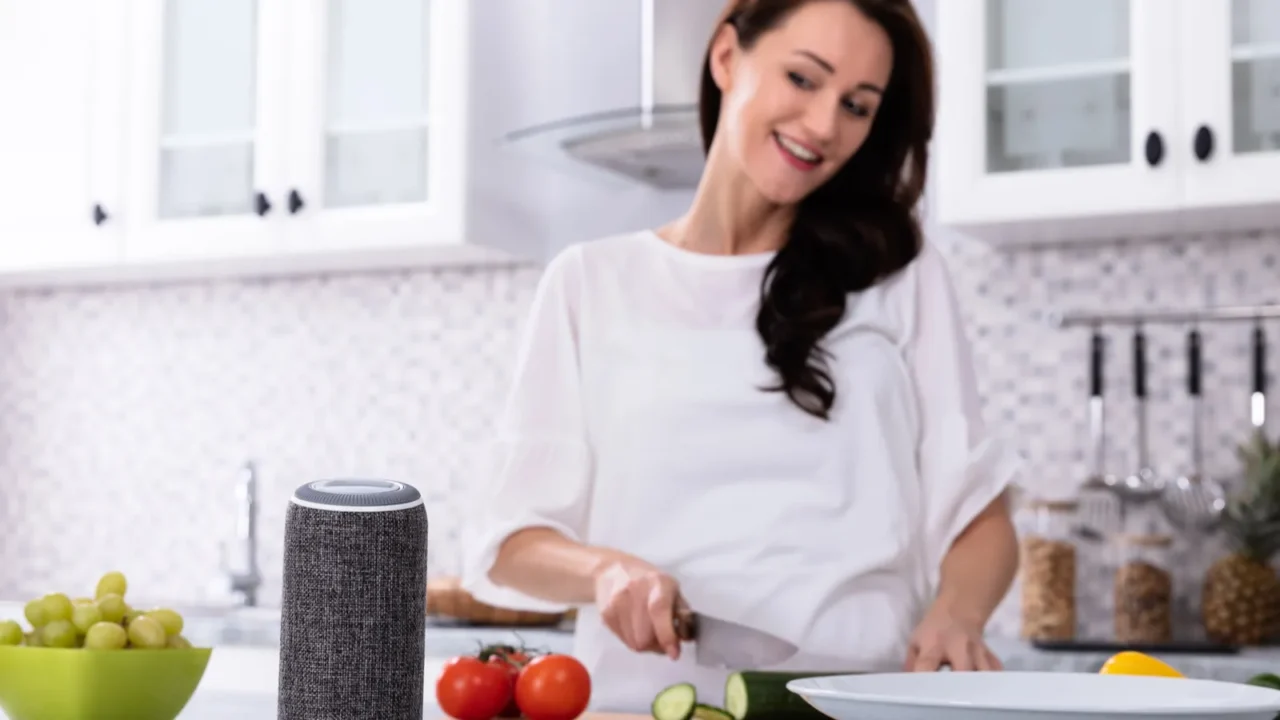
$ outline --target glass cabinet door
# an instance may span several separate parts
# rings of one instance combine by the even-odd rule
[[[156,149],[159,169],[156,203],[159,218],[184,218],[253,213],[256,163],[259,149],[255,95],[258,68],[256,32],[258,6],[255,0],[166,0],[164,11],[162,81],[159,143]]]
[[[328,0],[324,85],[323,167],[324,189],[318,201],[325,207],[348,207],[425,202],[429,194],[427,173],[428,137],[428,49],[430,0]]]
[[[1233,142],[1231,148],[1235,154],[1280,153],[1280,0],[1231,0],[1231,95]]]
[[[1127,0],[986,0],[987,40],[986,96],[987,170],[992,173],[1122,164],[1132,160],[1132,120],[1131,3]]]
[[[134,78],[134,141],[131,147],[133,209],[127,247],[131,255],[146,257],[258,254],[271,252],[271,234],[285,203],[280,185],[280,77],[284,68],[282,0],[138,0],[135,37],[150,39],[137,45]]]
[[[465,3],[430,0],[293,0],[292,73],[289,164],[289,209],[297,216],[289,223],[288,246],[297,252],[363,250],[430,243],[434,237],[460,227],[461,169],[466,150],[464,133],[466,68]]]
[[[1280,223],[1280,211],[1275,210],[1275,188],[1280,177],[1280,0],[1184,0],[1180,6],[1182,46],[1188,50],[1181,58],[1180,72],[1183,82],[1180,150],[1189,158],[1184,187],[1185,203],[1191,207],[1224,209],[1224,214],[1209,219],[1220,225],[1222,221],[1246,220],[1266,224]],[[1238,212],[1252,206],[1249,213]]]
[[[940,96],[937,151],[939,187],[935,208],[939,222],[975,236],[1018,241],[1118,232],[1100,220],[1107,217],[1135,217],[1175,206],[1178,192],[1177,160],[1170,151],[1178,117],[1177,51],[1178,16],[1167,0],[938,0],[936,31]]]

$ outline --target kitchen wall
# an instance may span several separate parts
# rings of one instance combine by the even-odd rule
[[[454,572],[465,490],[483,472],[486,440],[505,389],[515,338],[538,277],[537,269],[404,272],[341,277],[211,282],[148,287],[11,291],[0,295],[0,597],[85,587],[105,568],[129,572],[139,593],[179,603],[218,598],[219,543],[232,535],[235,481],[241,462],[254,458],[261,469],[263,546],[268,602],[278,598],[283,515],[290,492],[300,483],[330,475],[377,475],[410,481],[425,490],[430,507],[432,575]],[[1040,492],[1068,492],[1084,474],[1085,338],[1081,331],[1054,329],[1036,318],[1046,308],[1165,307],[1276,300],[1280,236],[1275,233],[996,253],[945,241],[971,328],[989,421],[1017,443],[1027,458],[1026,484]],[[1232,470],[1231,446],[1247,431],[1247,327],[1205,327],[1210,469],[1223,474]],[[1185,468],[1188,406],[1180,394],[1181,338],[1176,329],[1152,328],[1152,456],[1162,473]],[[1131,403],[1121,395],[1112,404],[1111,469],[1123,473],[1133,466]],[[1117,335],[1110,369],[1117,394],[1128,386],[1127,336]],[[1000,612],[997,629],[1016,633],[1016,591]],[[1105,608],[1089,615],[1105,633]]]

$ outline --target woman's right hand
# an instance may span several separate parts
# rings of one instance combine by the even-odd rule
[[[596,604],[605,625],[632,651],[664,653],[674,660],[679,658],[681,647],[675,629],[675,611],[681,601],[677,581],[657,567],[636,558],[627,557],[613,560],[598,573],[595,579]]]

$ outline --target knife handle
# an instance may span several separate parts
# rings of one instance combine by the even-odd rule
[[[693,642],[697,637],[698,624],[696,614],[686,607],[678,603],[673,616],[673,626],[676,636],[683,642]]]

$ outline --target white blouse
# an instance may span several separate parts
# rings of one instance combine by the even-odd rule
[[[930,245],[901,274],[849,298],[846,316],[824,341],[838,396],[830,421],[817,420],[791,404],[783,393],[760,390],[776,381],[754,326],[761,278],[772,253],[727,256],[688,252],[644,231],[571,246],[551,261],[540,283],[517,359],[513,386],[492,447],[496,468],[476,498],[464,535],[464,585],[481,600],[502,607],[557,611],[567,609],[490,583],[486,577],[502,541],[520,528],[550,527],[587,544],[616,548],[649,561],[673,575],[694,610],[762,629],[798,645],[800,653],[777,669],[881,671],[900,668],[911,632],[935,593],[942,557],[964,527],[1011,483],[1017,458],[984,432],[969,350],[942,255]],[[574,651],[593,674],[593,710],[645,712],[657,690],[676,682],[694,682],[707,701],[720,703],[726,672],[695,665],[691,647],[676,663],[662,655],[632,653],[603,626],[593,606],[579,607]]]

